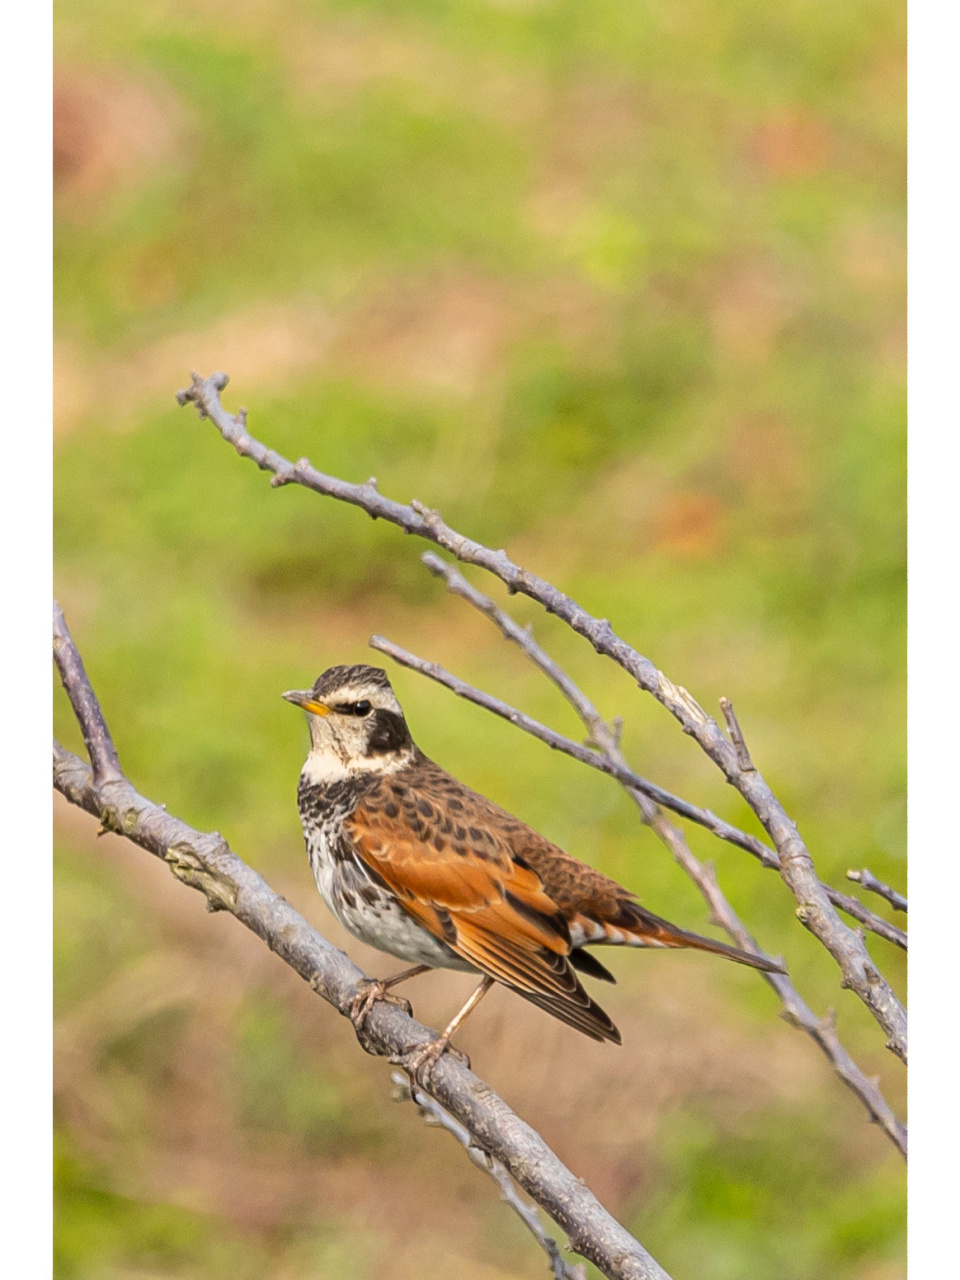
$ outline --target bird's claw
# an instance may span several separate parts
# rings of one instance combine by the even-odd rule
[[[434,1067],[445,1052],[459,1060],[467,1069],[471,1069],[471,1061],[468,1055],[453,1046],[443,1036],[418,1047],[407,1056],[404,1066],[413,1084],[428,1091]]]
[[[348,1007],[347,1013],[357,1033],[361,1038],[365,1023],[374,1004],[381,1001],[399,1006],[412,1017],[412,1007],[409,1001],[402,997],[390,993],[385,982],[377,980],[364,980],[358,984],[357,992]]]

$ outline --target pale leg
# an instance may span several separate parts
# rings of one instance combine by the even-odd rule
[[[436,1062],[448,1046],[451,1038],[484,996],[494,984],[494,978],[485,976],[476,990],[438,1038],[414,1051],[409,1057],[406,1068],[413,1081],[425,1088],[428,1087],[429,1077]]]
[[[412,1010],[408,1001],[400,997],[388,996],[388,989],[430,970],[430,966],[421,964],[405,970],[387,980],[368,980],[358,984],[358,991],[349,1008],[349,1016],[355,1028],[359,1032],[374,1003],[379,1000],[397,1004],[412,1015]]]

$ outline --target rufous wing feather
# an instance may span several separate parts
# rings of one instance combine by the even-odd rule
[[[344,821],[344,832],[357,856],[394,894],[410,915],[463,959],[587,1035],[620,1042],[615,1025],[583,988],[569,960],[571,941],[565,917],[546,891],[538,874],[521,859],[514,859],[509,847],[488,824],[471,824],[466,810],[463,822],[456,822],[420,788],[387,779]]]

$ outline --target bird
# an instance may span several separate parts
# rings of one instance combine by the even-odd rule
[[[348,1012],[359,1034],[375,1000],[410,1005],[388,992],[397,985],[434,968],[468,971],[480,976],[480,984],[440,1036],[408,1056],[410,1075],[424,1085],[458,1028],[496,982],[590,1038],[621,1044],[621,1034],[609,1016],[584,988],[581,976],[614,983],[615,978],[587,947],[689,948],[712,953],[765,972],[785,973],[782,963],[679,928],[644,908],[627,888],[571,855],[433,762],[416,746],[385,670],[364,664],[330,666],[307,690],[289,690],[281,696],[306,712],[311,742],[298,782],[298,803],[307,854],[317,887],[328,908],[352,936],[411,965],[390,979],[362,982]]]

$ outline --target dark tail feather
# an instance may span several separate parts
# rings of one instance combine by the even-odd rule
[[[616,920],[604,920],[604,927],[614,932],[629,935],[624,939],[625,945],[696,949],[718,955],[762,971],[785,974],[787,970],[782,963],[682,929],[655,915],[636,903],[625,902]],[[604,938],[590,939],[587,945],[597,942],[602,945]],[[611,944],[620,940],[614,936],[607,939]]]
[[[616,977],[592,954],[580,948],[575,948],[568,957],[572,966],[581,973],[599,980],[616,983]]]
[[[723,956],[734,961],[762,971],[783,974],[788,971],[782,963],[757,954],[747,952],[733,946],[695,934],[677,929],[674,932],[679,941],[671,945],[700,950]]]

